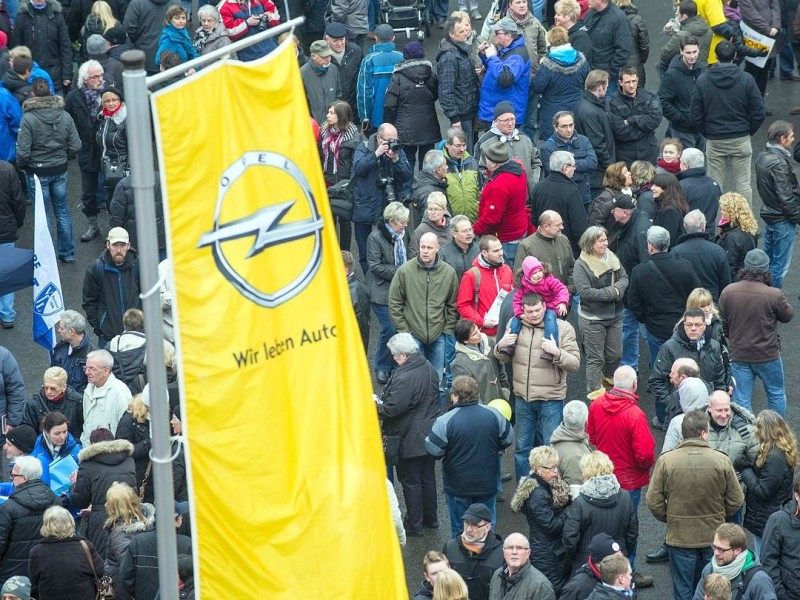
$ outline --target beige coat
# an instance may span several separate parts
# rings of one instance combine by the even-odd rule
[[[707,548],[713,541],[716,528],[725,521],[726,517],[735,513],[744,502],[744,497],[730,459],[722,452],[711,448],[704,440],[693,438],[684,441],[673,450],[662,455],[656,463],[646,496],[647,505],[656,519],[667,523],[666,544],[682,548]]]

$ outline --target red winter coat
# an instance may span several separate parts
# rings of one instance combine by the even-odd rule
[[[457,298],[457,310],[461,318],[469,319],[475,322],[488,337],[494,336],[497,332],[497,327],[483,328],[484,317],[494,302],[501,289],[510,292],[513,286],[513,273],[510,267],[504,264],[497,268],[489,268],[482,265],[480,255],[471,264],[480,271],[480,285],[477,311],[474,303],[475,281],[475,273],[472,268],[468,269],[462,278]]]
[[[589,408],[587,427],[590,443],[608,455],[614,465],[615,474],[622,488],[630,491],[638,489],[648,484],[650,479],[650,470],[655,462],[655,441],[650,431],[646,415],[638,405],[638,395],[614,388],[593,401]]]
[[[502,243],[520,240],[527,235],[529,220],[529,212],[527,206],[527,177],[521,164],[516,158],[501,165],[489,178],[482,192],[478,209],[478,218],[473,227],[476,235],[494,234]]]

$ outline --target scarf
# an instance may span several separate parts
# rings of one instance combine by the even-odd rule
[[[398,233],[393,230],[388,223],[385,223],[385,228],[390,234],[394,243],[394,261],[395,266],[401,266],[406,262],[407,258],[406,249],[404,241],[404,232]]]
[[[82,89],[87,106],[88,107],[91,121],[95,122],[100,111],[100,98],[101,90],[94,90],[84,86]]]
[[[620,491],[620,486],[616,477],[614,474],[594,477],[586,481],[581,487],[580,494],[586,497],[596,499],[607,499],[612,497]]]
[[[662,158],[657,159],[657,165],[666,171],[672,174],[677,175],[680,171],[680,161],[671,162],[667,162]]]
[[[741,574],[743,568],[748,556],[748,551],[746,550],[738,555],[732,562],[727,565],[721,566],[717,565],[716,557],[713,557],[711,561],[712,568],[712,572],[721,574],[731,581]]]
[[[335,126],[325,126],[321,133],[321,145],[323,152],[323,165],[327,168],[329,159],[332,154],[333,158],[331,168],[333,174],[336,174],[339,166],[339,154],[342,142],[344,141],[346,130],[342,131]]]
[[[602,259],[596,257],[584,251],[581,252],[580,257],[589,267],[593,274],[599,278],[611,269],[612,275],[611,285],[614,285],[614,272],[620,269],[620,264],[619,260],[614,253],[609,250]]]
[[[463,547],[473,553],[479,554],[482,552],[485,546],[485,541],[475,542],[470,543],[466,542],[462,535],[461,540]]]
[[[201,27],[196,30],[193,42],[192,42],[194,47],[198,54],[202,54],[202,52],[210,37],[214,31],[214,29],[207,32]]]
[[[571,500],[569,484],[559,477],[550,482],[545,484],[550,486],[550,487],[554,508],[564,508]]]
[[[58,457],[58,455],[62,447],[63,446],[56,446],[52,444],[48,437],[43,435],[44,440],[46,445],[50,452],[52,457],[54,458]]]
[[[120,103],[115,110],[112,111],[104,107],[102,111],[103,116],[112,120],[116,125],[121,125],[125,122],[127,115],[127,109],[124,103]]]

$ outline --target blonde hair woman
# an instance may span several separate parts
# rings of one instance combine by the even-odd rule
[[[563,539],[567,555],[571,561],[573,572],[586,562],[589,556],[589,543],[594,536],[600,533],[607,533],[619,544],[623,554],[627,556],[634,549],[638,534],[638,518],[628,491],[621,488],[614,472],[614,466],[608,455],[600,451],[593,451],[582,458],[580,462],[584,483],[567,512],[563,532]]]
[[[713,339],[717,341],[720,346],[724,365],[726,373],[726,378],[730,373],[730,358],[729,354],[728,341],[723,331],[723,327],[717,306],[714,304],[712,294],[705,288],[695,288],[687,298],[686,309],[697,308],[702,309],[705,316],[706,324],[705,340]]]
[[[716,243],[724,249],[727,255],[733,282],[738,281],[738,272],[744,265],[745,254],[757,246],[758,225],[749,203],[745,197],[735,192],[730,192],[720,196],[720,212],[719,231],[716,237]]]
[[[120,590],[116,585],[120,562],[133,536],[144,531],[152,530],[155,526],[154,509],[151,504],[141,504],[137,492],[125,483],[115,482],[107,491],[105,505],[107,516],[104,526],[108,531],[108,538],[104,571],[114,580],[119,596]]]
[[[529,455],[530,476],[522,478],[511,502],[512,511],[524,513],[528,521],[530,546],[536,549],[530,556],[531,564],[545,575],[551,583],[557,597],[569,574],[569,567],[562,539],[562,531],[566,517],[565,510],[570,502],[569,485],[559,476],[559,455],[552,446],[539,446],[532,449]]]
[[[446,569],[438,572],[433,589],[433,600],[469,600],[467,585],[459,573],[452,569]]]
[[[755,555],[760,555],[762,537],[767,520],[771,514],[779,509],[784,502],[792,498],[792,482],[794,470],[798,463],[798,452],[797,441],[793,432],[780,414],[772,410],[760,411],[755,422],[755,438],[759,445],[759,451],[754,465],[741,471],[741,478],[746,487],[746,509],[744,525],[753,535]]]

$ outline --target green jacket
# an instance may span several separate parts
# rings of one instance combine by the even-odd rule
[[[442,151],[447,161],[448,171],[446,178],[448,184],[447,189],[447,195],[452,215],[466,215],[472,224],[477,220],[478,202],[481,192],[478,177],[478,162],[466,151],[460,163],[449,156],[446,146],[442,146]]]
[[[425,267],[418,258],[410,260],[398,268],[391,283],[389,293],[389,306],[391,318],[398,332],[409,332],[418,340],[424,344],[431,343],[444,333],[452,334],[457,320],[456,300],[458,291],[458,282],[454,269],[437,256],[430,267]]]

